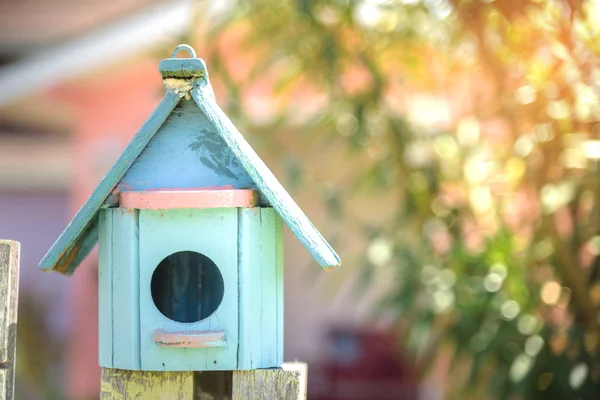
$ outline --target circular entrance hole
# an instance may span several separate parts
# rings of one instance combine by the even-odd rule
[[[179,322],[186,323],[198,322],[210,316],[218,307],[222,301],[224,290],[224,284],[222,276],[218,268],[211,259],[202,254],[190,251],[182,251],[170,255],[160,262],[153,274],[151,282],[151,292],[153,301],[160,312],[169,319]]]

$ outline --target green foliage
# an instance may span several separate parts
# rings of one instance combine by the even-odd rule
[[[269,121],[260,123],[265,136],[284,129],[297,140],[318,143],[321,149],[345,145],[348,173],[333,185],[321,185],[330,216],[364,237],[365,250],[344,261],[362,269],[361,284],[394,283],[381,303],[381,312],[396,311],[403,335],[424,375],[450,357],[454,369],[445,389],[451,398],[537,399],[593,398],[599,387],[600,225],[600,137],[599,65],[600,4],[576,0],[421,0],[369,0],[287,1],[263,0],[239,3],[236,11],[214,27],[209,59],[228,88],[232,104],[243,111],[245,90],[257,82],[269,80],[268,95],[277,101]],[[232,78],[218,40],[236,32],[243,32],[240,48],[252,55],[245,78]],[[379,198],[388,209],[387,218],[361,223],[348,203],[360,196]],[[301,113],[294,99],[303,89],[310,88],[319,106]],[[286,162],[295,186],[310,182],[298,161]]]

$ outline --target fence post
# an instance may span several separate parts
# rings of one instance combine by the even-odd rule
[[[284,363],[282,368],[268,369],[262,369],[247,371],[233,371],[232,400],[243,400],[247,399],[258,400],[306,400],[307,378],[307,364],[303,363]]]
[[[306,400],[307,374],[307,365],[303,363],[288,363],[279,368],[242,371],[163,372],[141,371],[132,371],[103,368],[100,399],[105,400],[152,399],[197,400]]]
[[[19,262],[20,242],[5,240],[0,240],[0,400],[13,400],[14,394],[15,352],[16,342],[17,320],[18,280],[19,272]]]

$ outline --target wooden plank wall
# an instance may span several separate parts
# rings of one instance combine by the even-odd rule
[[[12,400],[14,395],[15,348],[16,344],[17,318],[18,282],[19,270],[19,261],[20,243],[14,241],[0,240],[0,400]]]

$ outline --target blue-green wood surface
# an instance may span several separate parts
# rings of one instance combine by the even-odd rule
[[[278,239],[280,232],[281,220],[273,208],[250,208],[248,209],[239,209],[239,235],[240,257],[239,261],[240,297],[239,301],[240,313],[240,344],[238,352],[238,369],[250,369],[279,367],[283,361],[283,337],[278,318],[283,316],[283,299],[278,297],[278,288],[282,285],[283,275],[278,266],[278,255],[277,251]]]
[[[276,260],[277,286],[276,292],[277,296],[277,341],[278,345],[277,354],[277,360],[282,363],[284,359],[284,277],[284,245],[283,222],[281,218],[277,216],[276,221],[276,248],[277,256]]]
[[[113,362],[113,347],[112,282],[112,263],[113,259],[112,254],[112,210],[102,210],[99,215],[99,236],[98,269],[98,290],[99,312],[99,364],[103,367],[112,368]]]
[[[239,313],[240,327],[238,357],[238,369],[256,369],[261,363],[262,319],[262,287],[260,278],[262,274],[262,250],[261,246],[262,240],[262,230],[260,208],[239,208],[238,214],[239,270]]]
[[[221,208],[217,209],[182,209],[161,211],[140,210],[139,215],[140,314],[141,366],[142,370],[169,371],[206,370],[233,370],[237,368],[238,332],[238,257],[237,234],[238,223],[237,210],[233,208]],[[154,304],[150,290],[152,275],[157,265],[166,257],[179,251],[193,251],[203,254],[211,259],[220,270],[225,285],[222,302],[214,313],[204,320],[194,323],[179,323],[164,316]],[[225,330],[226,346],[218,348],[184,348],[160,347],[154,342],[153,333],[157,328],[173,332]]]
[[[139,278],[140,274],[139,267],[138,220],[139,210],[130,210],[114,208],[112,212],[112,263],[114,267],[112,271],[113,354],[113,368],[126,369],[140,369],[140,327]]]
[[[43,270],[54,270],[66,274],[71,274],[93,247],[97,240],[97,229],[96,224],[98,211],[113,189],[162,125],[183,95],[168,90],[161,102],[129,144],[116,162],[66,228],[41,261],[39,266]]]
[[[166,188],[215,188],[219,187],[242,188],[255,188],[255,185],[237,159],[192,100],[182,100],[173,111],[166,121],[117,186],[123,190],[138,190]]]
[[[277,331],[278,323],[277,319],[278,315],[277,309],[279,305],[277,295],[277,220],[279,217],[274,209],[270,208],[261,208],[262,251],[261,270],[262,274],[261,278],[262,294],[263,299],[261,303],[262,315],[262,325],[263,333],[261,342],[262,354],[262,363],[269,366],[280,366],[282,361],[278,361],[278,354]]]

